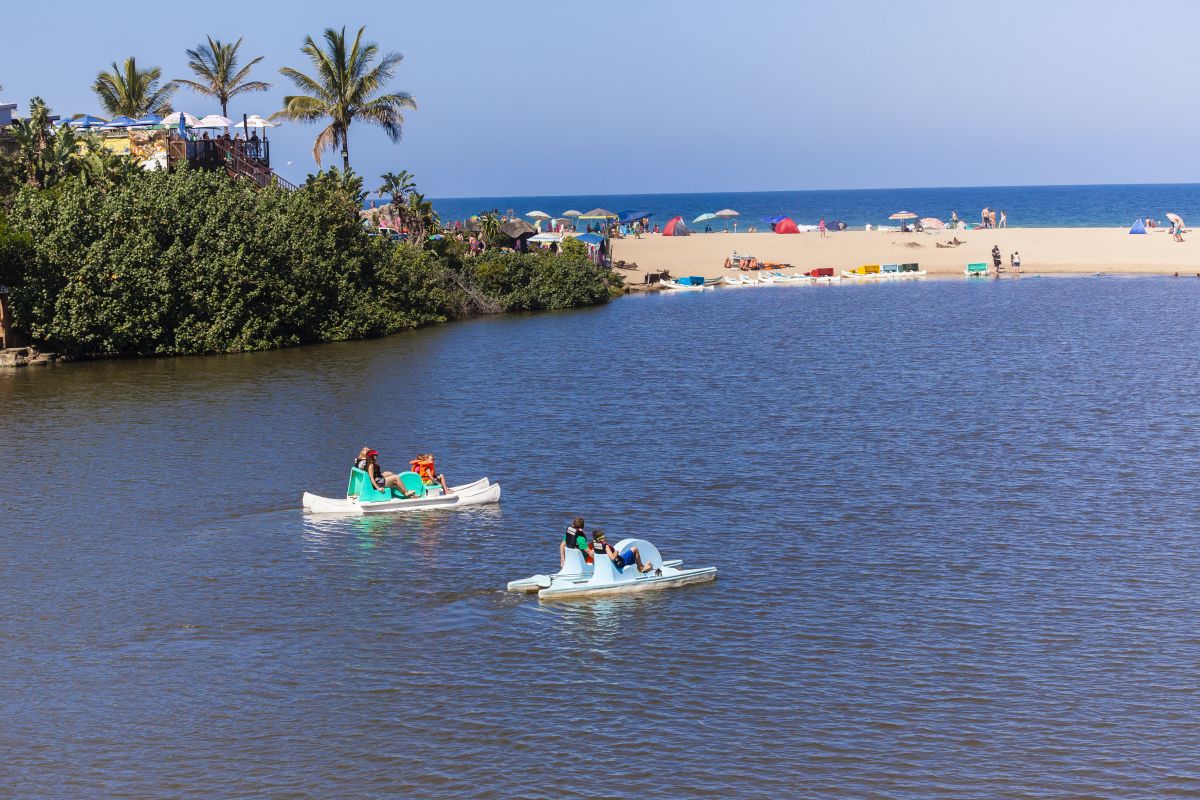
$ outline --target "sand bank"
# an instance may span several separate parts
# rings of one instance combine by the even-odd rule
[[[968,262],[991,262],[991,248],[998,244],[1007,267],[1011,252],[1020,252],[1023,273],[1129,273],[1193,275],[1200,272],[1200,232],[1185,234],[1186,241],[1178,244],[1163,229],[1143,235],[1129,235],[1126,229],[1096,228],[1010,228],[1005,229],[906,234],[871,231],[843,231],[821,238],[818,233],[779,235],[768,233],[719,233],[674,237],[651,235],[614,241],[614,259],[638,263],[639,270],[625,273],[630,282],[642,281],[642,272],[668,269],[674,276],[695,275],[714,277],[723,274],[725,258],[735,251],[767,261],[787,263],[801,271],[822,267],[847,270],[863,264],[915,262],[931,274],[961,275]],[[956,236],[966,244],[950,249],[937,248]]]

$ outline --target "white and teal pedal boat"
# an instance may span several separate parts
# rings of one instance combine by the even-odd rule
[[[627,538],[616,544],[616,551],[623,553],[636,546],[643,563],[654,566],[653,570],[639,574],[636,565],[630,564],[619,570],[607,556],[597,555],[595,564],[587,564],[579,550],[569,549],[565,551],[565,561],[561,570],[551,575],[535,575],[525,579],[510,582],[507,586],[509,592],[536,593],[540,600],[566,600],[672,588],[689,584],[713,581],[717,574],[717,567],[683,569],[681,560],[664,561],[656,547],[645,539]]]
[[[381,490],[375,488],[364,471],[352,467],[345,498],[329,498],[305,492],[302,498],[303,510],[311,513],[364,514],[454,508],[500,502],[501,485],[491,483],[486,477],[469,484],[449,487],[451,494],[444,494],[438,484],[426,484],[416,472],[400,472],[398,477],[407,490],[414,493],[415,497],[405,497],[393,488]]]

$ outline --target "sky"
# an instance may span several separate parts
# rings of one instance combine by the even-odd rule
[[[129,56],[163,69],[165,78],[188,77],[185,50],[213,38],[244,41],[242,54],[265,56],[253,77],[274,83],[270,92],[235,98],[229,115],[274,113],[294,87],[277,72],[282,65],[312,71],[299,47],[328,27],[366,28],[366,39],[406,56],[391,87],[412,92],[420,108],[408,112],[399,144],[365,123],[350,127],[351,163],[373,189],[383,172],[408,169],[429,197],[715,192],[894,187],[1200,182],[1200,149],[1189,146],[1200,123],[1200,105],[1187,89],[1193,82],[1200,3],[1163,5],[1057,0],[958,3],[741,1],[607,0],[601,4],[555,0],[360,3],[298,0],[221,5],[231,13],[198,13],[196,4],[154,3],[134,6],[59,0],[50,39],[44,5],[5,4],[0,57],[0,101],[18,103],[23,114],[32,95],[44,97],[57,114],[103,113],[90,87],[97,73]],[[273,167],[294,182],[316,169],[311,148],[319,126],[289,124],[271,131]],[[213,100],[180,90],[174,106],[197,115],[220,112]],[[329,152],[324,165],[340,163],[339,154]]]

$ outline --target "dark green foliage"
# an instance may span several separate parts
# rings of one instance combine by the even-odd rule
[[[12,199],[6,223],[0,226],[0,284],[8,284],[15,323],[37,342],[67,353],[148,355],[232,352],[378,336],[451,318],[468,308],[481,308],[479,294],[496,298],[505,310],[557,309],[607,300],[606,273],[581,257],[499,253],[475,264],[447,241],[435,251],[369,236],[359,221],[353,176],[329,175],[291,193],[276,188],[260,189],[217,173],[185,171],[133,173],[101,187],[72,176],[51,189],[21,188]]]
[[[551,254],[544,252],[521,253],[502,251],[490,251],[476,259],[474,266],[474,279],[480,290],[499,300],[505,311],[556,310],[605,302],[609,298],[607,281],[610,271],[595,265],[584,256],[577,254]]]

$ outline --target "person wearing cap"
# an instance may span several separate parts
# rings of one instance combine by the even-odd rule
[[[388,488],[394,488],[405,498],[416,497],[415,493],[405,488],[396,474],[382,469],[377,462],[378,450],[370,449],[365,453],[366,465],[366,471],[372,484],[376,489],[381,490]]]
[[[560,543],[560,569],[564,567],[567,548],[580,550],[586,563],[594,563],[594,551],[587,539],[583,517],[576,517],[572,523],[566,530],[563,539]]]
[[[656,569],[653,564],[647,564],[643,566],[638,549],[632,546],[622,552],[618,553],[615,547],[606,542],[605,532],[596,529],[593,533],[593,549],[608,556],[618,571],[631,564],[635,564],[639,573],[646,573]],[[657,574],[662,574],[660,569]]]

